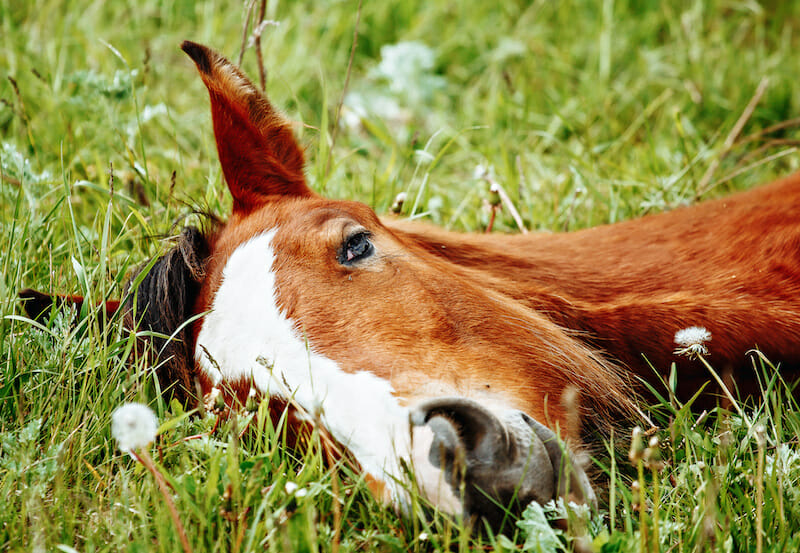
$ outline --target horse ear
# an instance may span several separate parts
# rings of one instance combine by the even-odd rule
[[[52,295],[44,293],[31,289],[25,289],[18,292],[18,296],[28,317],[42,324],[46,324],[55,305],[56,310],[64,305],[73,305],[79,314],[84,302],[84,297],[76,295]],[[110,300],[103,303],[106,314],[106,320],[110,320],[118,310],[120,306],[120,302],[116,300]]]
[[[263,205],[267,196],[275,195],[290,196],[313,196],[305,181],[303,152],[293,135],[290,126],[275,110],[264,95],[233,64],[213,50],[189,41],[184,41],[181,47],[194,61],[209,92],[214,130],[219,157],[223,172],[234,201],[233,211],[246,214]]]

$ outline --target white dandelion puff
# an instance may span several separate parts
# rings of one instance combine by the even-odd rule
[[[711,340],[711,334],[705,327],[693,326],[678,331],[675,335],[674,340],[679,347],[673,352],[677,355],[683,355],[693,359],[709,353],[705,343]]]
[[[681,346],[686,347],[696,344],[701,344],[711,340],[711,334],[705,327],[693,326],[678,331],[675,335],[675,343]]]
[[[117,440],[120,450],[127,453],[146,446],[155,440],[158,428],[158,421],[154,412],[147,406],[137,403],[127,403],[117,408],[112,415],[112,435]]]
[[[476,180],[492,180],[494,176],[494,167],[490,165],[478,164],[473,171],[473,178]]]
[[[308,494],[308,490],[299,486],[295,483],[291,481],[286,481],[284,488],[285,492],[289,495],[293,495],[294,497],[299,499],[304,497]]]
[[[401,192],[397,194],[391,207],[392,212],[396,214],[401,213],[403,206],[407,199],[407,192]]]

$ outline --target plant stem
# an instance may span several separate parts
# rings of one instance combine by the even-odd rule
[[[731,403],[733,407],[737,412],[749,429],[752,425],[730,391],[716,371],[715,371],[704,357],[700,356],[699,358],[705,366]]]
[[[152,473],[165,500],[178,533],[183,549],[185,553],[193,553],[184,528],[181,522],[176,508],[170,492],[169,486],[163,476],[158,470],[149,454],[145,448],[141,448],[135,455],[140,462]]]
[[[755,431],[757,446],[757,457],[756,480],[755,484],[756,488],[756,553],[763,553],[763,509],[764,475],[764,453],[765,447],[764,428],[760,424]]]
[[[658,463],[655,463],[652,468],[653,484],[653,547],[652,551],[657,552],[660,550],[659,521],[659,504],[660,500],[659,493],[659,478]]]
[[[645,553],[648,551],[647,544],[647,532],[645,506],[645,492],[644,469],[643,463],[640,458],[637,463],[639,490],[639,511],[640,533],[640,549],[641,553]]]

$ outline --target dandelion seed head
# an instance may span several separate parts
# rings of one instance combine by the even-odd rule
[[[642,434],[642,430],[639,426],[635,426],[632,430],[631,437],[631,444],[629,452],[629,458],[632,463],[636,463],[642,459],[644,448]]]
[[[701,345],[711,340],[711,333],[706,328],[698,326],[693,326],[677,331],[674,338],[676,344],[683,347],[688,347],[694,345]]]
[[[396,196],[391,207],[393,213],[397,214],[401,212],[404,204],[407,199],[407,195],[406,192],[399,192]]]
[[[117,440],[120,450],[127,453],[146,446],[155,440],[158,428],[158,421],[154,412],[148,406],[138,403],[126,403],[116,409],[112,415],[112,435]]]
[[[473,178],[477,180],[488,179],[492,178],[494,174],[494,170],[493,166],[486,165],[482,164],[477,164],[473,171]]]
[[[678,331],[675,335],[674,340],[680,347],[675,350],[675,355],[682,355],[691,358],[696,358],[700,356],[708,354],[708,350],[704,343],[711,340],[711,334],[706,328],[698,326],[693,326]]]

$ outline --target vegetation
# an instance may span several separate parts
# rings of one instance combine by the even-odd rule
[[[0,448],[0,549],[7,551],[178,551],[181,537],[156,481],[144,466],[118,450],[110,434],[111,412],[131,399],[152,405],[162,426],[150,454],[169,486],[193,551],[474,550],[486,546],[501,550],[684,551],[788,551],[800,549],[800,410],[766,359],[756,363],[764,375],[764,395],[722,410],[698,413],[669,396],[670,383],[657,391],[664,400],[646,407],[660,442],[628,459],[629,431],[600,441],[595,460],[602,494],[599,514],[557,505],[531,506],[513,532],[498,537],[430,513],[396,514],[371,497],[363,481],[345,467],[327,470],[316,446],[293,452],[281,447],[282,433],[265,422],[263,407],[212,430],[215,419],[194,417],[158,396],[151,368],[125,361],[133,345],[116,320],[103,329],[97,312],[60,312],[46,328],[23,319],[15,294],[24,287],[79,293],[95,302],[120,297],[133,267],[166,249],[165,241],[197,208],[224,215],[230,206],[217,163],[205,89],[179,45],[184,38],[207,44],[236,61],[240,56],[245,15],[258,22],[260,8],[205,1],[0,0]],[[359,199],[385,214],[400,191],[409,193],[402,213],[458,230],[482,231],[489,222],[489,188],[476,167],[491,168],[531,229],[567,230],[630,218],[763,183],[798,169],[800,6],[796,2],[711,0],[647,1],[421,2],[397,2],[267,2],[261,46],[269,96],[294,122],[307,151],[309,182],[326,196]],[[252,44],[244,54],[243,69],[258,83],[259,65]],[[495,231],[517,231],[506,208],[498,214]],[[252,419],[254,431],[239,440],[242,425]],[[567,515],[566,531],[547,522]]]

